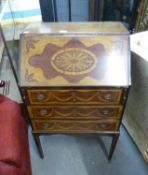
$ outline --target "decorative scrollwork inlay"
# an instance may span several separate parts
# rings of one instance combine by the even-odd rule
[[[29,72],[26,68],[25,76],[25,80],[28,82],[37,82],[37,81],[34,77],[34,73],[29,73]]]

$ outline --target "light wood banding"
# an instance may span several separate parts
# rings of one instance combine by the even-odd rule
[[[29,99],[30,104],[75,104],[73,103],[80,104],[119,104],[120,100],[121,100],[122,90],[120,89],[108,89],[110,90],[104,89],[101,90],[29,90],[27,91]]]
[[[65,121],[59,120],[41,120],[43,121],[37,120],[33,120],[32,123],[34,131],[37,132],[37,131],[40,132],[56,133],[67,132],[73,132],[78,133],[76,132],[85,133],[94,133],[98,131],[116,131],[119,123],[118,120],[112,120],[108,121],[104,120],[100,121],[89,121],[85,120],[79,121],[69,120]]]
[[[122,106],[83,106],[28,106],[28,110],[31,118],[34,119],[99,119],[116,118],[120,118],[122,109]]]

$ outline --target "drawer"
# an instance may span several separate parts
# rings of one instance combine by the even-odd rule
[[[117,120],[106,121],[102,120],[96,121],[86,121],[80,120],[82,121],[68,120],[64,121],[60,120],[50,120],[52,121],[46,120],[41,120],[43,121],[37,120],[33,120],[32,123],[34,131],[35,132],[39,132],[56,133],[62,133],[66,132],[70,133],[94,133],[98,131],[113,131],[117,130],[119,123],[119,121]]]
[[[31,118],[42,119],[49,119],[47,118],[58,119],[94,119],[113,118],[119,118],[121,115],[122,110],[122,106],[84,106],[49,106],[51,107],[45,106],[28,106],[28,110]]]
[[[104,90],[28,90],[27,93],[29,98],[29,102],[32,104],[76,104],[74,103],[81,104],[119,104],[122,94],[122,90],[120,89],[112,89],[106,90],[106,89]]]

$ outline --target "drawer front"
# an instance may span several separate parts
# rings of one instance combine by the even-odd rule
[[[83,121],[67,120],[69,121],[51,120],[52,121],[45,120],[39,121],[41,120],[33,120],[32,122],[33,128],[35,132],[41,132],[54,133],[58,132],[60,133],[65,132],[80,133],[78,132],[87,133],[94,133],[98,131],[113,131],[117,130],[119,122],[117,121],[119,120],[103,121]]]
[[[28,110],[31,118],[42,119],[46,119],[50,118],[55,119],[94,119],[116,118],[120,118],[122,110],[122,106],[99,106],[101,107],[95,106],[57,106],[49,106],[51,107],[45,106],[28,106]]]
[[[108,90],[28,90],[27,92],[29,99],[30,104],[71,104],[94,104],[119,104],[120,100],[121,100],[122,90],[120,89],[112,89]]]

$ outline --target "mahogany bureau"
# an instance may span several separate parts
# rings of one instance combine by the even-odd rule
[[[117,142],[120,131],[120,127],[130,85],[130,68],[129,33],[120,22],[95,22],[75,23],[71,23],[34,23],[27,27],[20,39],[20,53],[19,76],[19,84],[31,124],[32,128],[32,132],[41,157],[43,157],[43,152],[39,138],[41,134],[61,133],[65,134],[92,133],[96,133],[107,136],[112,136],[112,142],[108,158],[111,159],[115,147]]]

